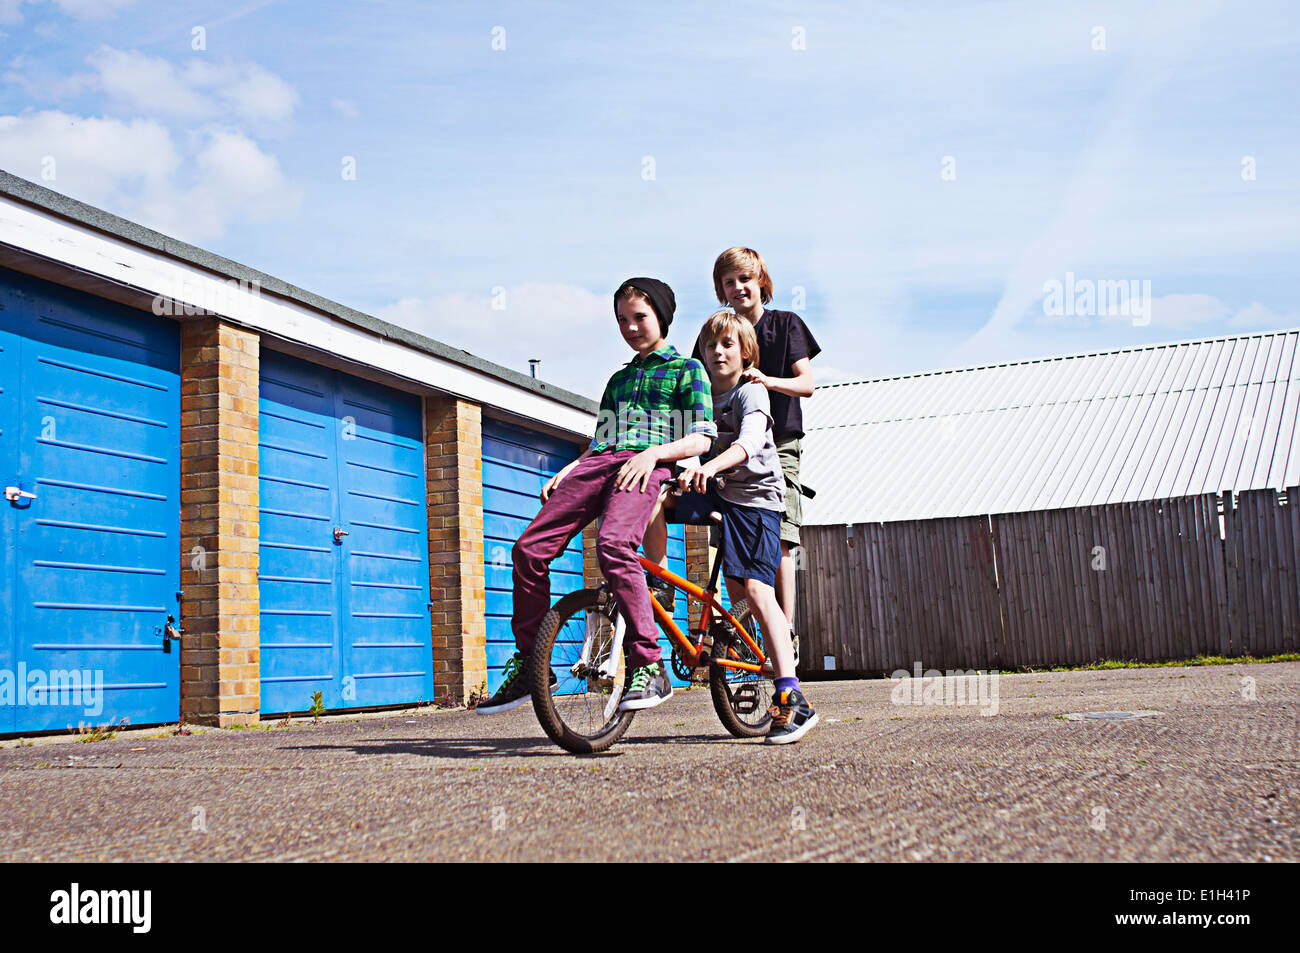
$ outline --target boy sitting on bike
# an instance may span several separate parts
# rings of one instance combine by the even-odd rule
[[[780,529],[784,505],[785,480],[774,440],[768,392],[762,384],[743,380],[744,371],[758,361],[758,342],[752,323],[725,309],[710,316],[699,336],[699,350],[711,380],[714,422],[718,431],[711,458],[696,469],[688,469],[677,478],[684,491],[666,517],[669,522],[706,523],[712,511],[722,515],[723,572],[733,604],[746,598],[772,655],[776,690],[767,742],[777,744],[798,742],[819,720],[800,691],[788,621],[777,600],[774,589],[781,560]],[[725,486],[709,488],[709,479],[725,473]]]
[[[635,709],[654,707],[672,695],[671,681],[662,663],[650,598],[636,554],[663,482],[672,478],[668,464],[707,452],[715,435],[709,379],[700,361],[683,357],[664,341],[676,307],[672,288],[657,279],[640,277],[626,280],[614,295],[614,307],[621,335],[637,355],[610,378],[601,399],[595,437],[580,457],[551,478],[541,490],[542,509],[513,546],[513,630],[518,650],[507,664],[505,680],[495,695],[475,708],[482,715],[514,709],[530,700],[528,667],[537,630],[550,605],[549,564],[588,523],[602,515],[596,546],[600,568],[629,625],[623,645],[631,680],[620,707]]]

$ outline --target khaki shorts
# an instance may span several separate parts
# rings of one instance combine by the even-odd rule
[[[800,528],[802,524],[802,495],[799,477],[801,453],[800,438],[789,438],[776,442],[776,449],[785,480],[785,507],[780,526],[780,539],[792,547],[800,545]]]

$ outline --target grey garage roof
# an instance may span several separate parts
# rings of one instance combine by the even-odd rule
[[[282,280],[160,233],[0,170],[0,194],[50,212],[75,222],[205,269],[225,278],[258,283],[262,292],[287,298],[375,334],[571,406],[587,413],[595,414],[599,405],[592,400],[523,374],[312,293]]]
[[[1300,391],[1299,328],[1144,346],[823,386],[804,405],[803,480],[818,493],[804,511],[808,524],[834,524],[1003,513],[1264,488],[1282,489],[1300,484],[1300,431],[1296,428]]]

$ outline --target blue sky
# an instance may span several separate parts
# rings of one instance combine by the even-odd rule
[[[609,295],[625,276],[650,273],[672,283],[680,304],[670,341],[683,348],[712,309],[711,262],[728,245],[748,244],[765,254],[777,285],[773,307],[798,307],[824,348],[813,369],[823,382],[1300,325],[1300,106],[1300,9],[1293,3],[950,3],[663,3],[638,5],[390,2],[221,4],[119,0],[0,0],[0,168],[519,370],[541,358],[540,376],[593,397],[626,351],[615,329]],[[1118,314],[1045,314],[1045,283],[1075,281],[1150,281],[1149,322]]]

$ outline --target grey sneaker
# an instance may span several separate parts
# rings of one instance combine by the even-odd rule
[[[798,690],[778,694],[769,711],[773,719],[765,743],[774,744],[783,744],[796,742],[815,726],[819,717]]]
[[[631,674],[628,689],[618,707],[618,711],[641,710],[655,707],[673,695],[671,682],[661,661],[634,669]]]

